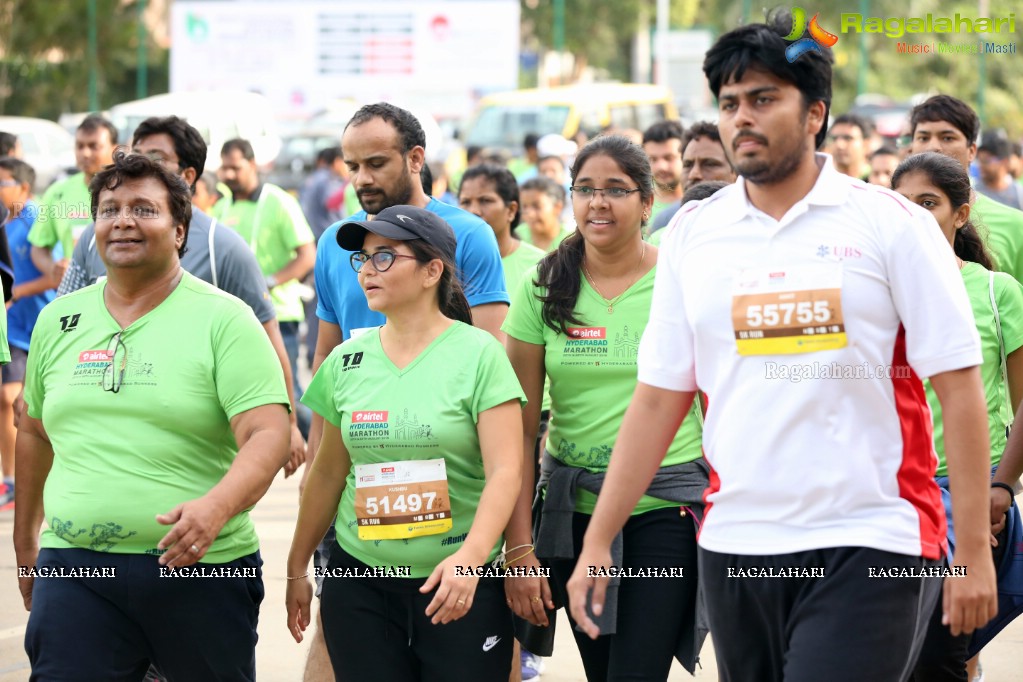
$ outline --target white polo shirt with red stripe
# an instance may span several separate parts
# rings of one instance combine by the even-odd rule
[[[982,363],[979,339],[955,257],[932,215],[898,194],[837,173],[827,155],[817,154],[820,175],[811,191],[778,222],[749,203],[742,178],[708,199],[684,207],[670,225],[660,251],[651,314],[639,351],[639,381],[674,391],[702,391],[708,398],[703,440],[705,456],[712,469],[699,545],[710,551],[744,555],[773,555],[839,546],[857,546],[936,559],[945,554],[945,516],[936,483],[931,416],[920,379]]]

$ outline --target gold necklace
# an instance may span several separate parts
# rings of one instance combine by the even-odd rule
[[[582,266],[584,273],[595,292],[607,303],[607,310],[610,315],[614,312],[614,306],[629,290],[638,280],[641,275],[637,275],[627,287],[617,296],[610,300],[602,294],[596,284],[592,276],[586,267],[584,259]],[[645,257],[646,241],[642,242],[640,258],[635,270],[640,270]]]

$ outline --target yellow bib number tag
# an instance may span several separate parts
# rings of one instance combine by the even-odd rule
[[[737,348],[740,355],[769,355],[805,353],[842,348],[847,344],[841,305],[841,263],[770,269],[742,270],[736,283],[732,301],[732,319]]]
[[[451,507],[444,459],[355,465],[356,486],[355,507],[359,540],[404,539],[447,532],[452,528]]]

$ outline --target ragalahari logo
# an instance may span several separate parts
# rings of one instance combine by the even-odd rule
[[[823,47],[833,47],[837,42],[839,37],[819,27],[818,20],[819,15],[815,14],[807,26],[805,11],[799,7],[792,7],[792,30],[785,40],[795,41],[787,47],[785,52],[787,60],[791,63],[807,52],[815,51],[819,54],[823,54]],[[808,28],[809,32],[809,37],[801,37]]]

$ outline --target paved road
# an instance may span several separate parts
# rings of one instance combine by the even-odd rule
[[[261,682],[300,682],[306,653],[305,646],[294,644],[285,627],[285,612],[283,604],[285,565],[296,514],[297,480],[278,477],[267,496],[259,503],[253,513],[260,539],[264,560],[264,579],[267,595],[262,607],[257,652],[258,675]],[[13,523],[12,514],[0,514],[0,619],[0,682],[26,682],[29,678],[28,661],[23,649],[24,628],[27,618],[17,591],[14,553],[10,541]],[[988,682],[1008,682],[1023,681],[1023,667],[1019,662],[1023,646],[1023,619],[1019,619],[990,646],[983,656]],[[568,628],[558,628],[555,658],[547,659],[543,682],[585,682],[582,666]],[[712,645],[708,644],[703,651],[704,667],[696,677],[701,680],[717,680]],[[673,682],[691,679],[676,662],[669,679]],[[457,671],[452,669],[452,679],[458,679]]]

